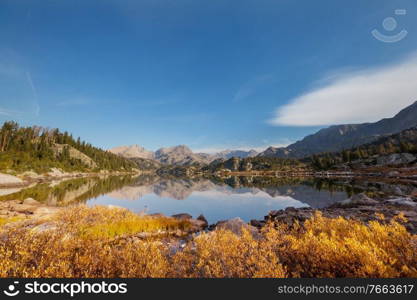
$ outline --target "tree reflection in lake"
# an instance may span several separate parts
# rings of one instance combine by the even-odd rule
[[[356,193],[365,192],[394,194],[403,192],[412,192],[415,187],[411,185],[390,184],[374,182],[367,182],[363,180],[310,178],[254,177],[207,178],[162,178],[150,175],[134,176],[115,176],[82,178],[38,184],[18,191],[0,192],[0,200],[26,199],[30,197],[49,205],[63,206],[73,203],[86,203],[90,205],[114,205],[126,207],[134,211],[146,211],[150,213],[163,213],[167,215],[184,212],[191,213],[194,217],[203,213],[210,222],[237,217],[247,220],[261,218],[271,210],[283,209],[290,206],[297,207],[310,206],[316,208],[322,208],[347,198]]]

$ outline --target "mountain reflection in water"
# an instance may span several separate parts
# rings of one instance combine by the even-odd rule
[[[283,209],[287,207],[303,207],[310,206],[316,208],[325,207],[335,202],[343,200],[355,193],[362,192],[364,188],[346,181],[323,179],[260,177],[232,177],[224,179],[215,178],[207,179],[162,178],[155,176],[143,175],[138,177],[124,176],[114,176],[82,178],[39,184],[23,189],[4,191],[0,191],[0,200],[26,199],[30,197],[49,205],[65,206],[74,203],[86,203],[90,205],[112,205],[125,207],[136,212],[161,213],[168,215],[180,213],[188,213],[196,217],[202,213],[211,224],[220,220],[239,217],[247,221],[251,219],[262,219],[271,210]],[[371,190],[375,191],[382,188],[374,185]]]

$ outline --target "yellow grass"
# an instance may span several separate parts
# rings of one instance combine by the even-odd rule
[[[0,227],[8,223],[16,222],[18,221],[22,219],[18,217],[12,217],[8,218],[0,217]]]
[[[74,233],[85,238],[113,238],[122,235],[129,235],[142,232],[170,231],[177,229],[186,229],[190,227],[190,222],[178,220],[172,218],[164,217],[140,216],[124,208],[111,208],[100,206],[90,208],[80,205],[64,210],[54,218],[59,221],[61,226],[65,231]]]
[[[376,221],[366,224],[341,218],[329,219],[317,214],[303,226],[288,227],[281,224],[272,224],[263,230],[261,234],[255,238],[246,230],[239,236],[229,231],[221,230],[196,236],[183,250],[172,251],[167,244],[157,240],[113,239],[119,235],[125,235],[144,230],[158,230],[158,226],[164,229],[187,225],[166,217],[162,219],[137,216],[123,209],[111,209],[100,207],[89,208],[81,206],[68,209],[54,219],[54,229],[42,231],[24,228],[0,228],[0,233],[3,237],[0,241],[0,277],[202,277],[417,277],[417,236],[409,234],[397,219],[386,225]]]

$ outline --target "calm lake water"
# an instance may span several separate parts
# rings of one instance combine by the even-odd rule
[[[287,207],[308,207],[321,208],[342,200],[349,198],[352,194],[366,191],[395,193],[399,186],[374,183],[354,182],[343,180],[261,177],[234,177],[226,179],[169,179],[152,176],[124,177],[87,178],[83,178],[40,184],[20,190],[16,189],[0,190],[0,200],[25,199],[30,197],[50,205],[64,206],[76,203],[86,203],[91,206],[96,205],[112,205],[125,207],[135,212],[160,213],[167,215],[182,213],[189,213],[194,217],[203,214],[211,224],[221,220],[239,217],[246,221],[253,219],[262,219],[269,211],[283,209]]]

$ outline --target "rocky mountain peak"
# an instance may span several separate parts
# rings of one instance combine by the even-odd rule
[[[179,146],[175,146],[163,148],[158,149],[155,153],[156,157],[157,157],[160,155],[166,154],[173,153],[184,155],[189,155],[193,154],[192,150],[185,145],[177,145]]]
[[[135,145],[125,146],[121,146],[110,149],[109,151],[115,154],[117,154],[126,158],[136,158],[153,159],[154,157],[154,153],[136,144]]]

